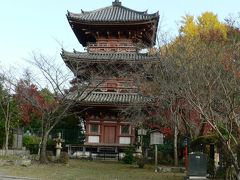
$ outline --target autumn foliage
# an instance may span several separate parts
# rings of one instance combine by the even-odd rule
[[[184,36],[188,38],[198,38],[204,41],[219,41],[226,40],[227,38],[227,26],[219,21],[217,15],[211,12],[205,12],[198,17],[195,21],[194,16],[188,15],[184,16],[182,21],[182,25],[180,29],[180,31],[183,35]]]
[[[52,110],[56,104],[55,100],[51,94],[47,89],[44,89],[40,91],[38,89],[35,85],[21,79],[16,88],[16,98],[19,104],[22,117],[22,123],[26,125],[30,123],[32,119],[33,118],[40,119],[42,116],[44,112],[47,112]]]

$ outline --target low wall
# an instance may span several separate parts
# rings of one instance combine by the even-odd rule
[[[28,150],[11,150],[13,149],[7,150],[7,152],[6,154],[6,150],[4,150],[0,149],[0,156],[6,156],[4,155],[11,156],[11,155],[18,156],[29,156],[30,155],[30,151]]]

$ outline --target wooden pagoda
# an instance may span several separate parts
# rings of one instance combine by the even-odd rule
[[[139,65],[150,61],[154,61],[159,58],[155,55],[151,55],[139,53],[139,50],[143,48],[152,48],[155,44],[159,17],[158,13],[148,14],[147,11],[141,12],[136,11],[123,6],[118,0],[115,0],[110,6],[92,11],[82,11],[79,14],[68,12],[67,17],[69,23],[78,40],[86,50],[86,52],[68,52],[63,50],[61,55],[65,63],[72,71],[76,78],[75,83],[87,84],[87,88],[81,96],[77,98],[79,102],[77,109],[86,109],[85,113],[81,115],[85,123],[85,146],[104,147],[116,147],[120,148],[135,143],[135,129],[131,122],[127,121],[120,113],[123,109],[135,104],[142,104],[151,102],[151,98],[142,95],[134,79],[133,73],[139,70]],[[76,97],[78,93],[76,89],[72,95]]]

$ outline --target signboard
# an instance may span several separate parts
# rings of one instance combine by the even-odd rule
[[[152,131],[150,135],[150,144],[153,145],[159,144],[163,144],[163,136],[164,138],[163,134],[158,131]]]

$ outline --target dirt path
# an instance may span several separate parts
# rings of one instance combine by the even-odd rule
[[[38,180],[36,179],[23,177],[9,176],[1,175],[0,173],[0,180]]]

